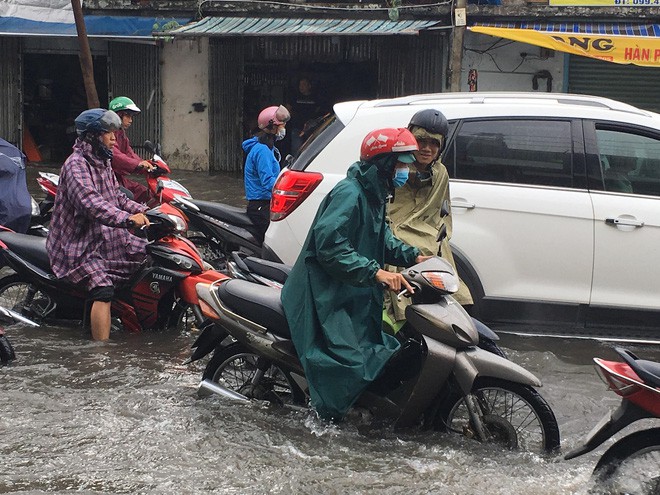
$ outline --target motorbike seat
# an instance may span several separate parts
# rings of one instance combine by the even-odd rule
[[[286,282],[292,268],[291,266],[280,263],[269,261],[254,257],[247,257],[242,260],[251,272],[282,284]]]
[[[210,202],[208,201],[188,199],[191,202],[197,206],[202,213],[229,224],[244,227],[255,227],[252,221],[248,216],[244,208],[235,207],[220,203]]]
[[[644,360],[640,359],[629,350],[619,347],[615,347],[615,350],[641,379],[648,385],[653,387],[660,388],[660,363],[652,361]]]
[[[7,245],[9,249],[25,260],[44,271],[48,273],[52,273],[51,269],[50,262],[46,248],[46,238],[6,231],[0,231],[0,241]]]
[[[281,304],[280,297],[281,292],[277,289],[239,279],[231,279],[219,285],[217,295],[227,308],[251,321],[264,327],[280,337],[291,339],[289,327]]]

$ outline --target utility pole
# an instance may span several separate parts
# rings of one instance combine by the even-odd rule
[[[451,45],[450,66],[450,92],[458,92],[461,88],[460,84],[461,80],[462,65],[463,45],[464,35],[466,27],[466,0],[456,0],[452,13],[453,17],[452,21],[454,25]]]
[[[84,85],[86,93],[88,108],[96,108],[100,107],[97,91],[95,86],[93,62],[82,11],[80,0],[71,0],[80,48],[79,56]]]

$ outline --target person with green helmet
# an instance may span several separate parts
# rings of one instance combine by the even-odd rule
[[[133,117],[141,112],[137,105],[129,98],[124,96],[120,96],[115,98],[110,102],[109,109],[118,114],[121,119],[122,127],[116,133],[116,142],[113,151],[112,167],[119,183],[123,187],[131,191],[135,201],[142,203],[148,201],[148,191],[146,187],[139,183],[131,180],[127,178],[128,175],[137,173],[141,170],[152,171],[155,167],[147,160],[143,159],[135,153],[126,134],[126,130],[132,125]]]

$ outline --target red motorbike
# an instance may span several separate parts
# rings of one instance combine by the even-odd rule
[[[118,287],[112,305],[112,314],[126,331],[137,332],[147,329],[187,328],[193,325],[200,327],[206,322],[196,291],[196,285],[201,282],[207,283],[228,277],[212,269],[203,261],[196,247],[181,235],[187,228],[185,216],[176,208],[168,204],[162,204],[146,212],[151,224],[147,230],[147,257],[142,266],[124,286]],[[0,226],[0,258],[16,273],[0,278],[0,305],[36,321],[53,320],[82,320],[85,326],[88,316],[88,306],[85,301],[86,291],[82,288],[58,278],[52,273],[46,249],[46,239],[13,232]]]
[[[607,361],[599,358],[594,358],[597,373],[613,392],[622,397],[621,405],[614,411],[608,412],[587,436],[581,446],[565,455],[565,459],[572,459],[592,451],[626,427],[640,420],[660,419],[660,363],[640,359],[630,351],[620,348],[614,348],[624,362]],[[602,455],[594,470],[594,476],[598,493],[629,493],[655,495],[660,494],[660,425],[635,431],[618,440]]]
[[[159,156],[160,150],[159,144],[155,146],[149,141],[145,141],[144,145],[153,155],[149,162],[157,168],[150,172],[145,170],[141,171],[145,178],[149,195],[147,204],[153,207],[161,203],[169,203],[177,196],[190,198],[191,196],[188,190],[178,182],[169,178],[171,171],[166,162]],[[46,225],[50,220],[57,190],[60,175],[44,172],[39,172],[39,177],[36,179],[45,196],[38,204],[39,212],[33,215],[31,223],[36,226]],[[132,198],[132,193],[124,189],[128,196]],[[36,235],[43,235],[35,231]]]

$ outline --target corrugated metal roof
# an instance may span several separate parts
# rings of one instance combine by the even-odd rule
[[[435,26],[439,21],[413,20],[403,20],[394,22],[389,20],[311,18],[267,18],[245,17],[206,17],[201,20],[162,34],[165,36],[184,37],[248,36],[320,35],[379,35],[402,34],[417,34],[420,30]]]

